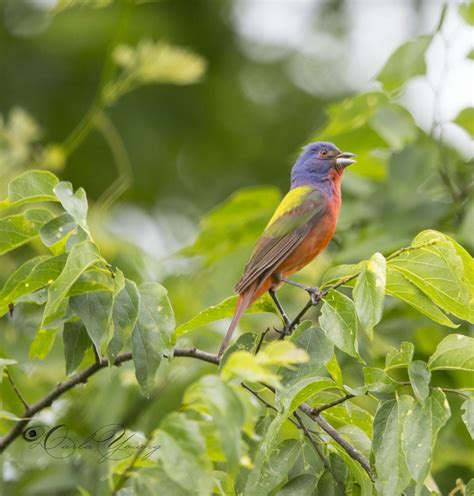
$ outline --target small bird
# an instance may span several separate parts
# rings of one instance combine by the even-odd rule
[[[287,278],[308,264],[328,245],[334,235],[341,203],[340,183],[345,168],[355,162],[353,153],[342,152],[331,142],[315,142],[306,146],[293,167],[291,174],[291,188],[277,208],[256,245],[235,290],[239,295],[232,321],[218,353],[218,357],[222,356],[226,349],[233,333],[246,309],[268,290],[280,312],[286,325],[290,323],[276,295],[276,291],[284,282],[301,288],[309,292],[313,300],[319,295],[317,288],[308,287]]]

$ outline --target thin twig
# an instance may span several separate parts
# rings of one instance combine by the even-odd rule
[[[344,485],[334,472],[326,458],[322,452],[319,446],[313,438],[310,432],[304,424],[301,417],[297,412],[293,412],[293,414],[297,420],[300,427],[310,442],[314,449],[318,455],[325,468],[331,475],[341,491],[343,495],[345,494]]]
[[[5,371],[5,372],[10,383],[14,391],[21,402],[25,408],[25,409],[29,409],[29,405],[20,391],[16,385],[10,372],[6,366]]]
[[[316,408],[313,408],[312,413],[314,415],[319,415],[321,412],[338,405],[343,403],[348,400],[354,397],[354,395],[352,394],[346,394],[345,396],[333,401],[329,403]]]

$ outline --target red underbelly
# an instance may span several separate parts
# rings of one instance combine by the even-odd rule
[[[335,232],[337,217],[334,215],[328,215],[325,219],[321,219],[291,255],[277,268],[276,273],[280,273],[284,276],[288,276],[301,269],[309,263],[320,253],[324,250],[331,240]]]

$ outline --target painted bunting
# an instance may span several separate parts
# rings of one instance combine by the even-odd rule
[[[345,168],[356,162],[352,158],[354,154],[340,151],[332,142],[315,142],[306,146],[293,167],[291,174],[291,188],[274,213],[258,242],[235,289],[239,295],[233,318],[217,356],[222,356],[241,317],[247,308],[268,290],[281,313],[286,325],[290,323],[283,310],[276,295],[276,291],[284,282],[307,290],[313,299],[317,296],[318,290],[287,279],[292,274],[304,267],[318,255],[328,245],[334,234],[341,202],[340,182]]]

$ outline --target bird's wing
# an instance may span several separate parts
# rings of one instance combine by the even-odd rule
[[[234,289],[239,293],[243,292],[257,280],[262,280],[274,271],[304,239],[326,210],[326,203],[321,192],[311,187],[304,186],[290,190],[280,204],[259,240],[245,268],[244,274]]]

